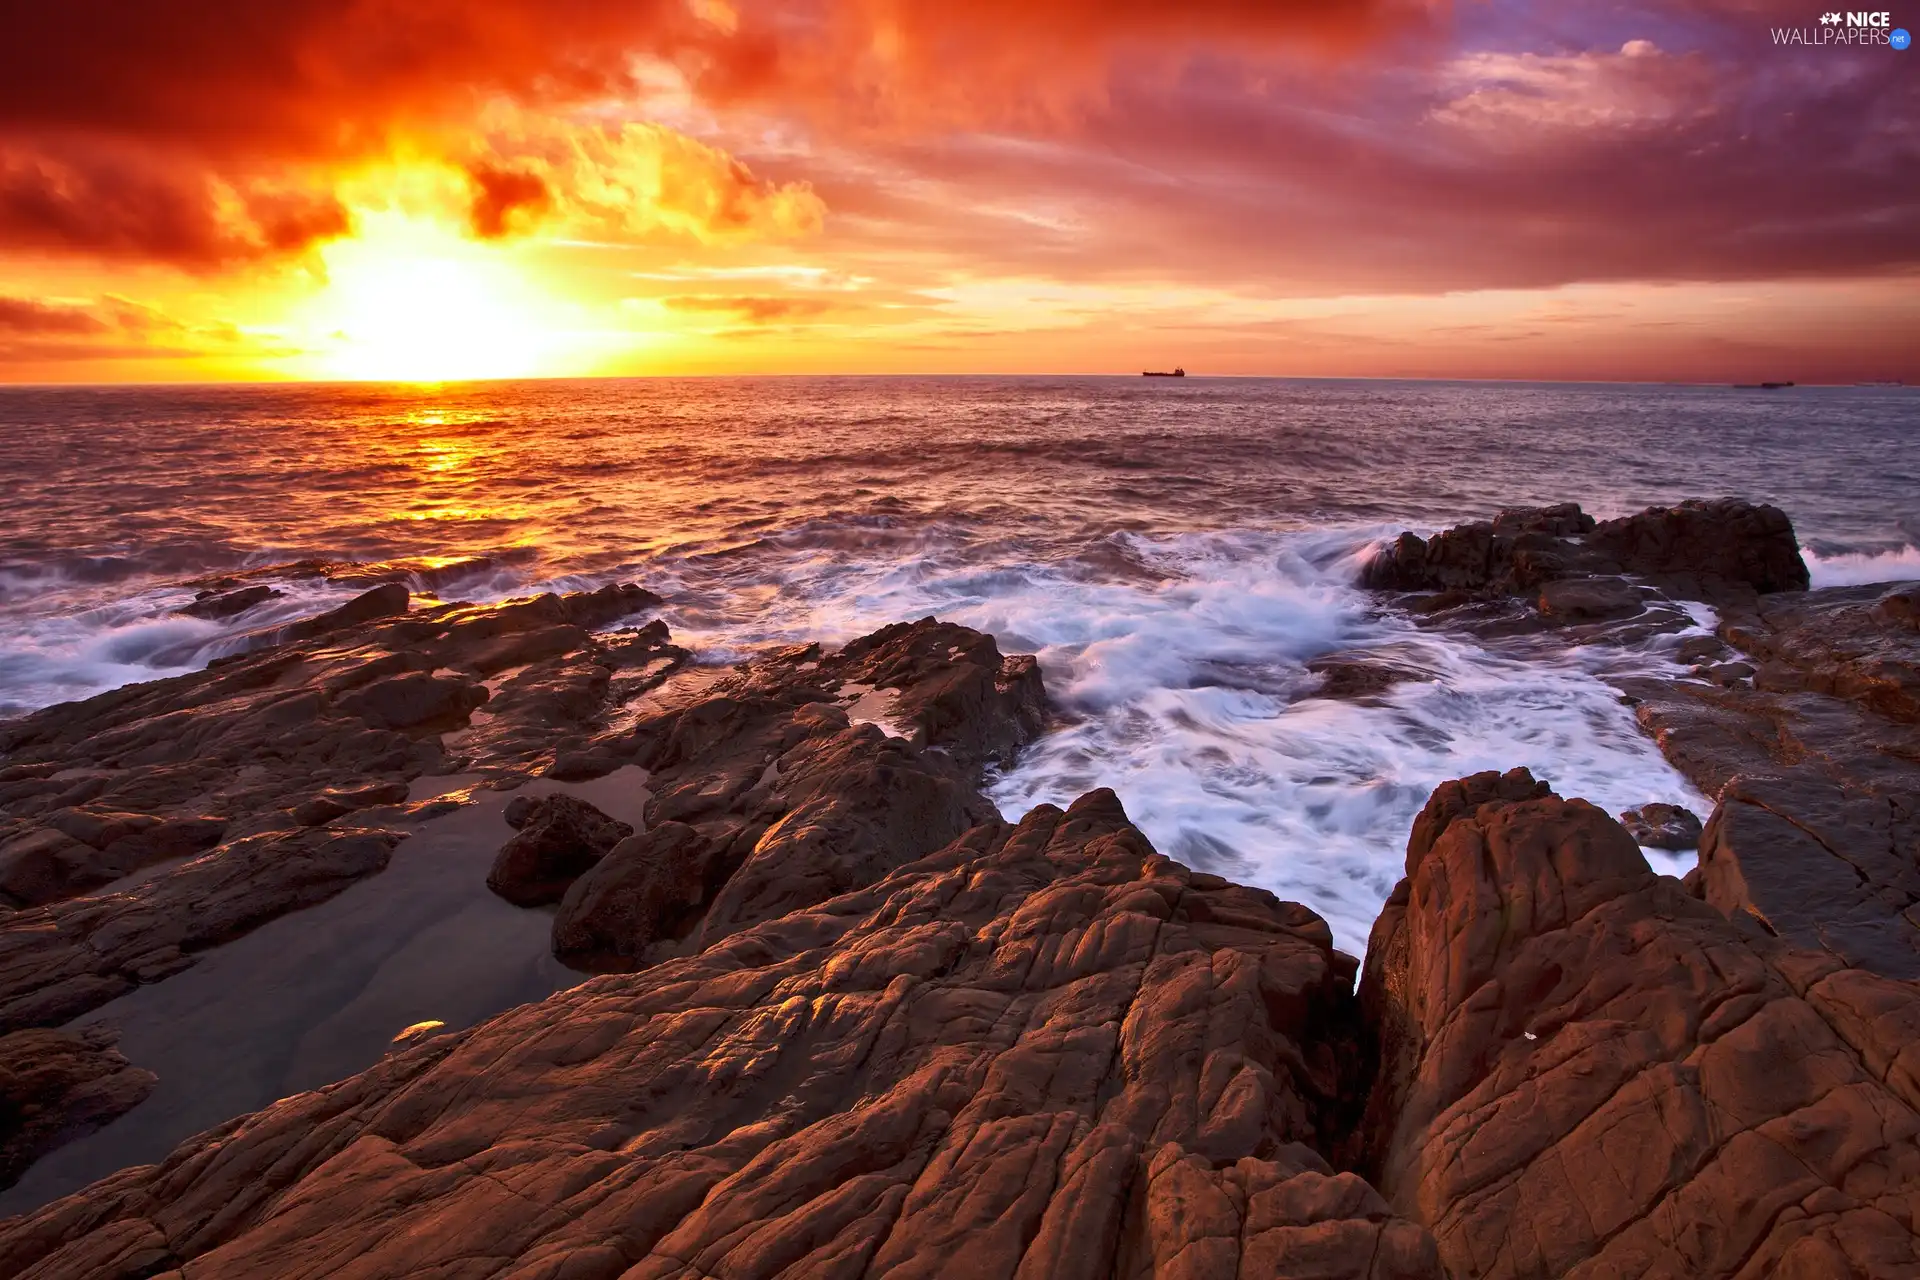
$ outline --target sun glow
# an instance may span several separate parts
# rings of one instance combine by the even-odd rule
[[[316,351],[316,373],[345,379],[431,382],[533,376],[573,371],[568,309],[529,282],[502,247],[467,239],[441,225],[392,213],[369,213],[359,219],[360,234],[322,249],[328,279],[307,321]]]

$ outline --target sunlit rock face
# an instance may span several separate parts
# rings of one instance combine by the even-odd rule
[[[1408,876],[1377,924],[1360,995],[1382,1050],[1362,1143],[1379,1185],[1397,1211],[1431,1227],[1448,1274],[1484,1276],[1641,1275],[1896,1276],[1920,1266],[1913,1206],[1920,1175],[1920,1078],[1913,1073],[1913,1033],[1920,1028],[1920,990],[1821,952],[1799,950],[1725,916],[1669,878],[1650,874],[1630,837],[1598,808],[1555,796],[1522,771],[1472,777],[1437,790],[1408,846]]]

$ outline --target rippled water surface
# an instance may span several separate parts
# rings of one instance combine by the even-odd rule
[[[1779,504],[1791,514],[1822,582],[1920,576],[1920,395],[1905,389],[1736,389],[1268,380],[986,378],[671,380],[483,384],[443,387],[0,389],[0,450],[10,491],[0,509],[0,710],[12,712],[204,664],[242,627],[331,605],[351,589],[283,580],[286,596],[231,624],[175,616],[197,577],[303,559],[487,561],[420,582],[453,599],[634,579],[662,593],[676,634],[716,661],[777,639],[844,639],[888,621],[932,612],[996,632],[1004,649],[1038,651],[1063,722],[992,789],[1007,813],[1109,784],[1164,851],[1310,902],[1355,949],[1397,872],[1408,821],[1435,782],[1473,769],[1523,764],[1613,809],[1658,799],[1702,803],[1640,737],[1588,654],[1496,650],[1415,630],[1349,586],[1358,554],[1379,534],[1484,516],[1505,505],[1576,499],[1602,517],[1687,497],[1731,493]],[[1385,650],[1436,675],[1364,706],[1315,698],[1306,660],[1348,649]],[[1607,660],[1659,666],[1657,650]]]

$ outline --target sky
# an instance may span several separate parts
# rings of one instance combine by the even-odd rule
[[[1920,378],[1920,50],[1897,50],[1885,31],[1920,26],[1920,6],[1858,31],[1794,0],[702,0],[67,0],[0,11],[0,382],[52,382],[791,373],[1130,372],[1179,364],[1197,374],[1829,382]]]

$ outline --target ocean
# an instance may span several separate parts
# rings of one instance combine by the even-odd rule
[[[1404,528],[1428,531],[1513,506],[1575,499],[1601,518],[1690,497],[1731,494],[1781,505],[1794,519],[1817,585],[1920,577],[1920,393],[1898,388],[1735,388],[1313,380],[987,377],[632,380],[404,385],[0,389],[0,447],[8,488],[0,513],[0,716],[196,668],[236,647],[235,629],[331,608],[357,589],[287,577],[283,597],[229,624],[177,616],[204,576],[309,559],[414,562],[415,584],[448,599],[490,599],[632,579],[665,596],[668,625],[708,663],[734,660],[772,642],[845,640],[888,622],[934,614],[993,632],[1006,652],[1038,652],[1060,721],[989,789],[1007,816],[1109,785],[1161,850],[1194,866],[1267,887],[1326,915],[1342,948],[1356,952],[1399,871],[1408,824],[1436,782],[1477,770],[1521,765],[1614,811],[1658,799],[1709,808],[1639,732],[1606,676],[1675,669],[1670,636],[1637,650],[1569,650],[1548,637],[1492,643],[1421,629],[1351,584],[1369,545]],[[1351,651],[1383,651],[1434,674],[1364,704],[1317,698],[1308,660]]]

